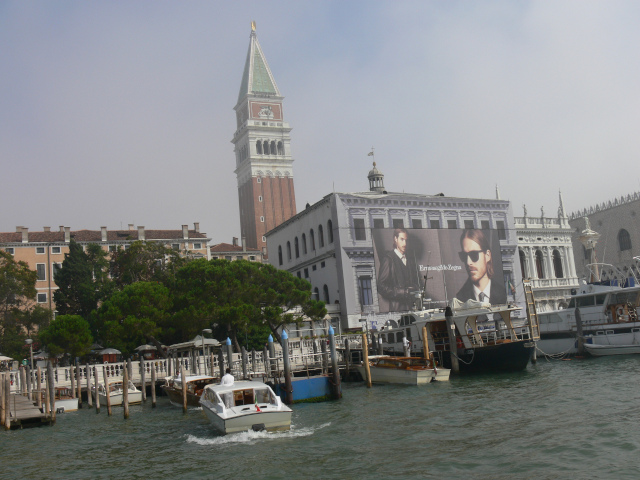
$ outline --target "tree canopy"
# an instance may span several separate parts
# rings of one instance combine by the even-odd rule
[[[71,358],[79,357],[89,353],[93,340],[88,323],[85,319],[78,315],[59,315],[49,326],[39,332],[40,339],[46,347],[49,354],[55,356],[66,353],[70,354]]]

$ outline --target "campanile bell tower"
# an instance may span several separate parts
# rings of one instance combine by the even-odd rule
[[[290,140],[291,126],[284,120],[283,107],[283,100],[257,38],[255,22],[252,22],[249,47],[242,78],[238,100],[235,107],[237,123],[237,129],[232,140],[235,152],[240,214],[241,234],[246,240],[246,247],[263,249],[266,245],[265,233],[277,226],[296,214],[295,198]]]

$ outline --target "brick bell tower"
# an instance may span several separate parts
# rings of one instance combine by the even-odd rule
[[[284,121],[283,108],[283,100],[257,38],[255,22],[252,22],[249,47],[236,106],[237,129],[232,139],[235,153],[240,213],[241,235],[246,239],[246,247],[263,249],[266,245],[265,233],[274,228],[296,214],[295,198],[290,140],[291,127]]]

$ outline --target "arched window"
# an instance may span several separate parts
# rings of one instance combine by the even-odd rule
[[[283,261],[282,248],[281,246],[278,246],[278,254],[279,264],[280,266],[283,265]]]
[[[621,229],[618,234],[618,238],[619,246],[620,251],[630,250],[632,247],[631,240],[629,232],[625,229]]]
[[[323,229],[322,225],[319,225],[318,228],[318,234],[319,246],[320,248],[324,247],[324,240]]]
[[[544,279],[544,268],[543,255],[541,251],[540,250],[536,250],[535,257],[537,274],[539,279]]]
[[[261,155],[263,153],[262,144],[260,140],[256,141],[256,146],[257,154]]]
[[[276,149],[276,145],[275,141],[272,141],[270,145],[270,151],[271,155],[276,155],[277,153]]]
[[[332,221],[328,219],[327,226],[328,234],[327,232],[328,237],[328,241],[329,243],[333,243],[333,234]]]
[[[314,296],[316,297],[313,299],[319,301],[320,300],[319,295],[319,291],[317,287],[315,288],[314,289]]]
[[[312,228],[310,231],[310,246],[311,250],[315,251],[315,241],[314,232]]]
[[[263,150],[265,155],[269,155],[269,142],[265,140],[263,143]]]
[[[283,142],[281,141],[279,141],[277,145],[278,153],[278,155],[284,155],[284,149]]]
[[[525,252],[521,249],[519,249],[519,256],[520,260],[521,272],[523,278],[528,278],[526,267]]]
[[[558,278],[563,278],[563,272],[562,261],[560,253],[557,249],[554,249],[553,254],[553,262],[555,277]]]
[[[307,247],[306,238],[306,234],[303,233],[302,236],[302,251],[305,256],[307,253]]]
[[[323,287],[324,301],[327,305],[328,304],[330,303],[329,292],[327,285],[326,284]]]
[[[291,252],[291,245],[289,241],[287,241],[287,256],[289,261],[290,261],[292,257]]]
[[[299,258],[299,242],[298,237],[295,237],[294,243],[295,257],[298,258]]]

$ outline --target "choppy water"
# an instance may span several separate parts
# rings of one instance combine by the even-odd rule
[[[244,433],[220,437],[213,431],[201,410],[184,413],[161,396],[155,409],[149,405],[131,407],[128,421],[122,418],[122,409],[114,408],[114,416],[87,410],[59,415],[56,426],[0,433],[1,460],[0,473],[1,478],[95,478],[249,478],[253,479],[306,478],[509,478],[543,479],[568,478],[638,478],[640,474],[640,356],[547,362],[542,360],[521,373],[452,378],[450,382],[414,387],[376,386],[369,390],[361,384],[344,384],[342,401],[294,406],[292,430],[285,433]]]

